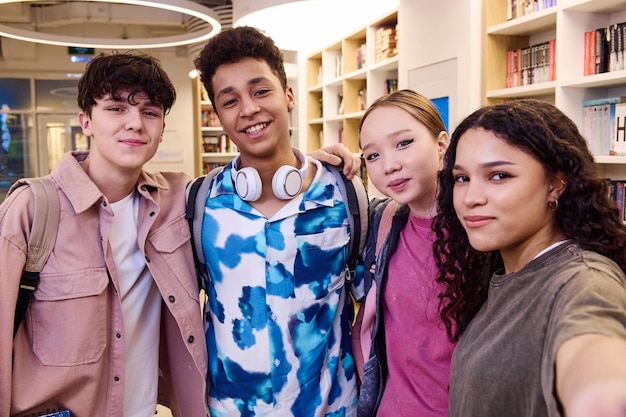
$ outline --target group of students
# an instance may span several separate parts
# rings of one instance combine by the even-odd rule
[[[69,152],[50,174],[60,196],[61,214],[57,243],[45,267],[27,314],[14,339],[12,322],[33,214],[33,194],[23,186],[8,196],[0,211],[0,417],[69,411],[71,416],[149,417],[158,403],[169,407],[174,416],[509,416],[625,416],[626,410],[626,231],[578,127],[553,105],[531,99],[483,107],[462,120],[450,138],[434,105],[420,93],[405,89],[377,99],[362,116],[360,142],[370,181],[387,197],[370,201],[370,228],[359,274],[353,281],[346,279],[347,247],[351,232],[340,187],[324,163],[342,165],[347,176],[355,173],[361,161],[341,146],[328,147],[307,156],[291,147],[288,120],[296,101],[285,75],[282,55],[271,39],[251,27],[225,30],[210,40],[194,62],[224,130],[240,152],[212,181],[203,217],[202,246],[209,274],[203,318],[189,229],[185,214],[185,188],[191,179],[182,173],[148,173],[142,169],[158,148],[176,91],[156,59],[142,53],[117,53],[93,58],[79,83],[80,124],[92,141],[89,152]],[[361,303],[355,322],[353,299]]]

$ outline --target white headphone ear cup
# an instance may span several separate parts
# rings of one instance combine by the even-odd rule
[[[261,194],[262,184],[259,174],[254,168],[246,167],[236,171],[234,182],[237,194],[245,201],[254,201],[258,200]]]
[[[273,192],[278,198],[286,200],[294,198],[300,191],[302,187],[303,180],[301,172],[293,166],[286,165],[279,168],[273,176],[272,185]]]

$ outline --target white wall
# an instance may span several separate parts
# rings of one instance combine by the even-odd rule
[[[193,68],[192,58],[177,53],[175,48],[146,50],[159,59],[174,84],[177,94],[177,99],[171,111],[165,118],[166,126],[163,142],[154,160],[145,167],[150,171],[182,171],[193,177],[194,171],[193,141],[194,137],[193,121],[194,113],[192,95],[192,82],[188,75],[189,71]],[[12,39],[2,38],[2,51],[4,59],[0,59],[0,77],[32,77],[44,79],[66,79],[68,73],[78,74],[83,71],[85,64],[76,64],[70,63],[66,47],[54,46],[17,41]],[[172,162],[158,162],[165,160]],[[102,52],[96,49],[96,53]]]
[[[481,36],[481,18],[482,2],[478,0],[400,0],[399,9],[399,45],[400,53],[399,76],[399,88],[409,88],[409,71],[457,58],[457,80],[456,108],[451,110],[451,114],[456,114],[456,120],[450,120],[451,131],[461,119],[480,106],[481,54],[480,44]]]

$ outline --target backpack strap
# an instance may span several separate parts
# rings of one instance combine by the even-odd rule
[[[59,201],[56,188],[52,181],[46,177],[19,179],[9,190],[8,195],[20,186],[28,184],[34,195],[35,208],[28,245],[26,262],[20,284],[14,322],[14,337],[20,324],[24,317],[32,296],[39,281],[39,274],[48,259],[56,241],[60,212]]]
[[[378,226],[377,236],[376,243],[376,258],[377,258],[381,248],[389,233],[391,229],[392,222],[395,211],[397,207],[397,203],[391,199],[384,209]]]
[[[188,220],[191,233],[191,241],[198,279],[199,289],[206,290],[208,283],[208,271],[202,248],[202,232],[203,216],[207,198],[212,180],[214,176],[224,168],[222,167],[216,167],[206,174],[197,178],[188,184],[186,190],[186,219]]]
[[[376,281],[372,280],[372,285],[359,307],[353,326],[351,339],[355,364],[359,378],[362,380],[364,371],[364,364],[372,356],[372,336],[376,318],[377,302],[377,286]],[[376,250],[375,254],[377,261],[381,249],[383,245],[390,233],[393,219],[398,204],[394,200],[390,199],[384,208],[379,221],[376,240]]]
[[[346,276],[346,280],[351,283],[354,279],[359,258],[363,251],[367,237],[369,224],[369,199],[361,177],[355,176],[349,181],[339,168],[332,166],[328,166],[336,178],[341,193],[345,202],[351,234],[348,251],[348,260],[347,264],[349,273]]]

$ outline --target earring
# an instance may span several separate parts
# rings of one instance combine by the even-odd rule
[[[559,203],[558,200],[556,200],[548,203],[548,206],[552,212],[556,212],[558,208]]]

